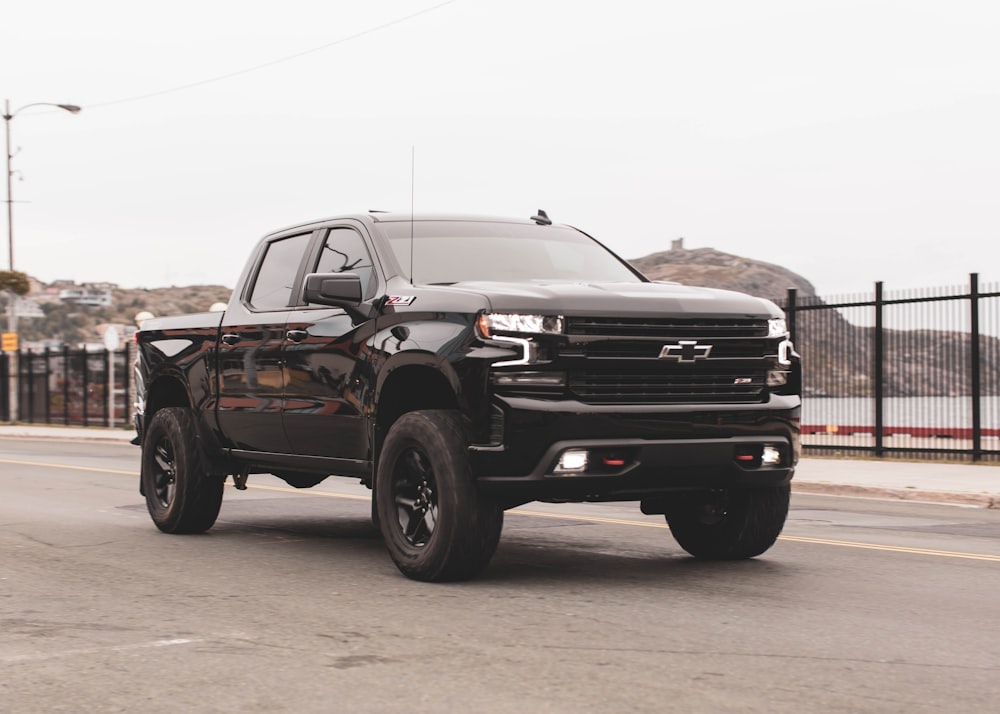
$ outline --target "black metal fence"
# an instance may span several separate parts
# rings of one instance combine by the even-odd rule
[[[932,459],[1000,461],[1000,285],[980,285],[977,273],[970,276],[969,286],[888,292],[879,281],[872,294],[818,298],[789,290],[784,305],[795,345],[803,357],[803,445],[806,453]],[[45,350],[18,354],[19,421],[26,422],[91,426],[126,423],[131,417],[133,344],[122,351]],[[9,385],[11,360],[5,354],[0,361],[0,384]],[[0,417],[10,421],[8,389],[0,389]],[[113,385],[113,408],[108,398],[108,384]]]
[[[128,342],[123,350],[113,352],[76,349],[46,350],[39,352],[20,351],[16,358],[18,415],[19,422],[88,426],[124,426],[131,422],[133,395],[132,377],[133,345]],[[11,411],[9,386],[13,360],[5,353],[0,361],[0,393],[0,415],[3,421],[10,421]]]
[[[803,445],[806,453],[855,453],[883,457],[1000,461],[1000,285],[980,285],[978,274],[971,274],[969,286],[890,292],[876,282],[873,294],[821,298],[800,296],[790,289],[784,305],[797,349],[803,356]]]

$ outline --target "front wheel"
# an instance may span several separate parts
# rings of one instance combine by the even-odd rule
[[[698,558],[714,560],[735,560],[752,558],[768,550],[778,538],[786,519],[789,506],[790,485],[767,488],[719,490],[679,494],[668,506],[665,518],[675,539],[684,550]]]
[[[460,417],[455,411],[426,410],[406,413],[389,430],[380,455],[374,492],[377,519],[391,557],[401,572],[412,579],[424,581],[454,581],[472,578],[488,564],[496,549],[502,528],[503,511],[495,500],[478,489],[470,470]]]
[[[160,530],[170,533],[201,533],[212,527],[219,513],[223,496],[224,479],[209,474],[205,454],[201,448],[196,425],[191,410],[186,408],[164,408],[155,413],[143,438],[141,465],[142,492],[145,496],[148,511],[154,523]]]

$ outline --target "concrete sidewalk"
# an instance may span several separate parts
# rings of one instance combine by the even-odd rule
[[[137,436],[135,430],[131,425],[126,427],[111,429],[104,427],[85,427],[32,424],[0,424],[0,438],[21,438],[102,441],[127,443]]]
[[[793,492],[910,500],[928,502],[963,504],[987,508],[1000,508],[1000,465],[990,465],[950,462],[823,458],[802,458],[798,466],[793,481]]]
[[[800,461],[793,483],[794,492],[912,500],[930,502],[962,504],[987,508],[1000,508],[1000,465],[988,465],[944,462],[923,462],[863,459],[804,458]],[[2,439],[50,439],[99,441],[127,444],[136,434],[131,428],[112,429],[37,425],[0,425],[0,456],[4,450]]]

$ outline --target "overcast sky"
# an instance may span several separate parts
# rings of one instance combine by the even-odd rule
[[[0,25],[0,94],[16,109],[32,102],[78,103],[81,114],[31,107],[13,118],[15,267],[43,280],[112,281],[131,288],[210,283],[232,286],[255,240],[270,230],[312,219],[373,209],[411,210],[411,151],[415,158],[415,210],[529,216],[542,207],[555,220],[583,228],[629,259],[669,248],[672,239],[782,265],[804,276],[824,295],[868,290],[876,279],[893,288],[965,284],[971,271],[988,281],[1000,281],[1000,8],[996,0],[786,0],[571,2],[567,0],[383,0],[377,3],[180,0],[158,4],[106,0],[7,0]]]

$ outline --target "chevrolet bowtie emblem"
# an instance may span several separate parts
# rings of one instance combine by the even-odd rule
[[[683,341],[683,340],[673,345],[667,345],[663,347],[659,356],[660,359],[674,359],[682,363],[691,362],[708,357],[712,349],[712,345],[700,345],[695,341]]]

